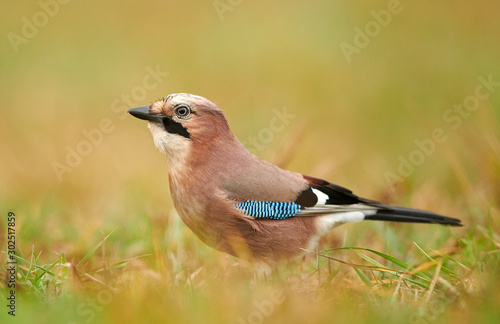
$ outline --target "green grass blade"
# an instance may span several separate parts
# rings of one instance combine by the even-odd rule
[[[384,267],[385,269],[385,266],[380,263],[372,258],[362,253],[355,250],[353,251],[365,260],[374,265],[378,267]]]
[[[430,256],[415,242],[413,242],[414,244],[423,255],[430,261],[436,262],[436,260]],[[443,266],[441,266],[441,271],[451,276],[459,277],[460,276],[451,270]]]
[[[368,248],[356,247],[341,247],[343,248],[338,248],[330,249],[327,251],[336,250],[358,250],[367,251],[375,254],[405,269],[410,270],[412,270],[408,268],[411,268],[408,264],[403,261],[384,253],[374,250]]]
[[[79,266],[90,258],[95,252],[109,237],[117,228],[116,228],[112,231],[102,240],[93,248],[84,256],[84,258],[76,265]]]
[[[410,272],[415,269],[415,268],[411,266],[407,263],[401,260],[382,252],[381,252],[367,248],[357,247],[341,247],[343,248],[338,248],[330,249],[327,251],[336,250],[356,250],[367,251],[375,254],[399,266],[405,270]],[[430,281],[431,277],[424,273],[420,271],[414,274],[414,275],[418,276],[425,280]]]
[[[369,279],[363,271],[357,268],[354,268],[355,271],[363,282],[366,285],[371,288],[372,287],[374,286],[370,279]]]
[[[56,275],[50,271],[42,266],[40,266],[36,264],[22,258],[16,255],[15,254],[15,258],[18,260],[28,264],[41,270],[53,276]],[[31,267],[30,268],[31,270]]]

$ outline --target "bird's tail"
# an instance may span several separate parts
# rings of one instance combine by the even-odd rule
[[[374,213],[370,215],[365,215],[365,220],[389,221],[394,222],[423,223],[433,223],[445,225],[456,226],[462,226],[461,221],[458,219],[449,217],[426,211],[396,206],[390,206],[390,209],[379,209]]]

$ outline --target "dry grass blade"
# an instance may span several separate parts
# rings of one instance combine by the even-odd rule
[[[439,261],[437,264],[436,270],[433,277],[429,288],[427,292],[426,293],[425,302],[428,303],[432,295],[432,293],[434,289],[439,278],[439,275],[441,271],[442,265],[442,261]]]

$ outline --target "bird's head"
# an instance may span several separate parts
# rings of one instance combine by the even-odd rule
[[[225,141],[224,137],[234,137],[230,129],[223,113],[214,103],[202,97],[189,94],[180,93],[176,94],[172,94],[149,105],[130,109],[128,112],[135,117],[148,121],[148,126],[153,136],[154,142],[157,148],[169,157],[189,152],[194,146],[203,147],[211,147],[215,142]]]

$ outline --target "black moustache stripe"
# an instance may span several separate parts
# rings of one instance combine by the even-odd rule
[[[186,128],[181,124],[172,120],[172,119],[166,117],[162,119],[162,122],[166,131],[169,133],[173,134],[177,134],[183,137],[190,139],[190,134]]]

